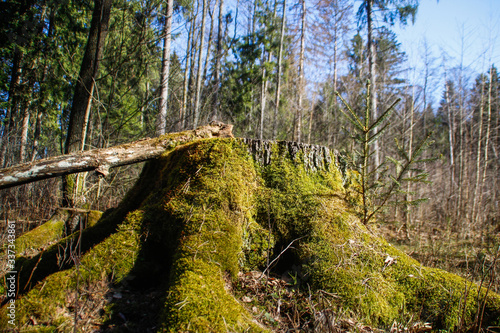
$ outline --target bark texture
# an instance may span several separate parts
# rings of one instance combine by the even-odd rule
[[[84,55],[75,89],[69,120],[68,130],[64,147],[66,155],[84,150],[94,88],[98,72],[99,63],[104,47],[107,34],[112,4],[112,0],[95,0],[91,25]],[[63,206],[72,207],[83,199],[84,181],[86,177],[76,178],[72,176],[63,177]]]
[[[199,139],[218,137],[233,137],[232,132],[232,125],[227,125],[220,123],[214,122],[209,125],[200,127],[195,130],[169,134],[153,139],[145,139],[109,148],[99,149],[58,156],[29,163],[19,165],[4,169],[0,169],[0,189],[7,188],[43,179],[87,171],[95,171],[104,176],[108,174],[109,168],[118,166],[131,164],[153,159],[159,156],[167,150],[174,148],[178,145]]]
[[[200,127],[195,130],[169,134],[153,139],[145,139],[109,148],[98,149],[44,159],[7,168],[0,170],[0,189],[7,188],[48,178],[81,172],[94,171],[103,176],[107,175],[110,168],[125,165],[141,162],[157,158],[165,152],[179,145],[200,139],[233,137],[232,130],[232,125],[228,125],[218,122],[213,122],[209,125]],[[258,162],[265,166],[269,165],[275,154],[279,155],[286,151],[293,160],[301,153],[305,168],[313,171],[320,170],[329,170],[331,164],[335,162],[335,153],[333,156],[327,147],[316,145],[285,141],[269,141],[244,138],[243,142],[247,145],[250,153]]]

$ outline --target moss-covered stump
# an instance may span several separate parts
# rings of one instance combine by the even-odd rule
[[[288,295],[311,295],[296,300],[298,307],[315,313],[306,321],[297,320],[295,328],[306,332],[330,326],[324,323],[342,312],[374,327],[386,329],[395,323],[429,322],[434,329],[456,330],[500,325],[500,297],[457,276],[440,270],[427,268],[396,249],[361,224],[357,216],[356,197],[343,185],[351,183],[338,169],[327,150],[282,143],[255,144],[235,139],[210,139],[184,145],[147,164],[135,187],[115,210],[104,215],[96,225],[61,241],[34,258],[19,258],[19,295],[16,301],[16,331],[68,331],[76,326],[81,330],[117,331],[206,332],[257,332],[274,331],[273,320],[261,320],[267,304],[258,304],[237,290],[237,281],[242,272],[263,271],[271,276],[290,276]],[[0,326],[8,329],[8,307],[3,305]],[[71,260],[59,261],[63,249],[72,252]],[[315,292],[321,292],[322,306],[313,305]],[[269,290],[272,299],[280,292]],[[316,316],[321,307],[324,316]],[[258,273],[259,279],[266,279],[265,275]]]

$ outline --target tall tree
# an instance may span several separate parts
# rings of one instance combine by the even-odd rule
[[[187,115],[189,91],[190,83],[192,76],[193,61],[193,56],[192,56],[195,52],[194,43],[195,45],[194,37],[195,23],[196,19],[196,15],[193,10],[193,12],[191,12],[188,24],[189,27],[187,32],[188,34],[185,62],[185,68],[184,73],[182,95],[182,99],[179,114],[179,118],[180,124],[179,129],[181,130],[187,128]]]
[[[305,41],[306,19],[306,0],[301,0],[301,8],[302,6],[301,15],[301,33],[300,44],[299,67],[299,84],[298,101],[298,105],[296,117],[296,126],[297,130],[296,141],[301,143],[302,129],[302,113],[304,94],[304,73],[305,51]]]
[[[163,31],[163,46],[160,89],[160,102],[156,125],[156,135],[162,135],[166,133],[166,123],[168,104],[169,75],[170,73],[170,48],[172,36],[172,27],[173,5],[173,0],[168,0],[165,9],[165,21]]]
[[[215,77],[214,90],[215,88],[212,110],[212,114],[211,119],[216,121],[219,116],[219,109],[220,105],[219,98],[220,83],[221,67],[222,54],[223,32],[223,16],[224,0],[220,0],[219,9],[218,24],[217,41],[215,70],[214,77]]]
[[[406,24],[409,17],[414,21],[418,6],[418,0],[363,0],[358,10],[358,17],[360,22],[366,23],[367,35],[367,44],[369,69],[370,93],[371,98],[370,105],[371,111],[374,119],[378,118],[377,93],[376,56],[377,52],[374,37],[374,21],[377,12],[381,17],[383,22],[392,26],[397,20],[402,24]],[[378,141],[374,141],[374,150],[375,166],[380,165],[380,154]]]
[[[84,55],[81,66],[80,72],[75,84],[75,90],[69,118],[69,122],[64,151],[67,154],[84,150],[85,146],[86,134],[91,106],[93,93],[97,76],[99,63],[105,43],[105,39],[108,31],[108,26],[111,10],[112,0],[95,0],[90,29]],[[72,175],[64,176],[63,183],[63,206],[74,206],[76,202],[75,198],[82,194],[83,180]]]
[[[283,0],[282,17],[281,23],[280,38],[278,58],[278,63],[277,82],[275,94],[275,106],[273,126],[273,139],[276,139],[277,135],[278,125],[278,116],[280,104],[281,92],[281,86],[283,66],[282,64],[283,58],[283,53],[285,30],[286,24],[286,20],[287,0]]]
[[[203,57],[203,51],[205,43],[205,33],[206,19],[208,8],[208,0],[203,0],[202,19],[200,30],[200,42],[198,62],[198,67],[197,67],[195,100],[193,128],[197,128],[199,120],[201,111],[201,96],[203,73],[202,63]]]
[[[261,88],[260,111],[259,138],[262,141],[264,137],[264,126],[267,103],[267,96],[269,84],[269,78],[267,64],[270,63],[273,56],[273,51],[270,44],[273,38],[274,25],[276,20],[277,12],[277,0],[274,0],[273,11],[272,19],[270,20],[271,24],[266,24],[262,31],[264,43],[262,51],[262,71]],[[262,12],[268,15],[263,17],[269,18],[269,13],[270,9],[266,6]],[[251,31],[255,31],[254,27]]]

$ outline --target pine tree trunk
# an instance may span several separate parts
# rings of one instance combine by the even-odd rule
[[[66,154],[77,152],[84,150],[85,134],[83,130],[86,126],[88,119],[87,111],[91,104],[93,86],[97,75],[99,63],[105,43],[105,39],[108,31],[108,24],[111,10],[112,0],[95,0],[93,13],[89,35],[80,71],[76,85],[71,109],[67,135],[64,149]],[[70,175],[63,178],[63,206],[74,206],[75,198],[80,196],[82,189],[76,187],[77,179]]]
[[[34,129],[33,145],[31,161],[34,161],[37,157],[40,143],[39,143],[41,132],[42,123],[42,119],[44,114],[44,106],[46,102],[47,98],[47,87],[46,81],[49,67],[46,59],[43,61],[45,62],[40,83],[39,97],[40,101],[39,104],[40,106],[37,111],[36,120],[35,131]],[[55,10],[51,10],[49,17],[49,22],[47,36],[50,40],[53,34],[55,18]],[[44,52],[48,53],[49,49],[48,45],[45,45]]]
[[[277,85],[275,95],[275,107],[273,125],[273,139],[276,139],[277,135],[278,119],[279,108],[280,104],[281,90],[282,63],[283,53],[283,48],[285,31],[286,19],[286,8],[287,0],[283,0],[283,7],[281,27],[280,40],[278,59]]]
[[[201,29],[200,38],[200,48],[198,60],[197,76],[195,101],[194,116],[193,128],[197,128],[199,120],[200,117],[202,81],[203,66],[202,65],[205,34],[205,28],[207,12],[208,2],[207,0],[203,0],[203,4],[202,23],[200,29]]]
[[[37,114],[34,134],[33,145],[33,150],[31,158],[31,161],[34,161],[37,157],[38,152],[39,148],[39,142],[41,131],[43,114],[42,110],[39,110]]]
[[[212,107],[212,113],[211,120],[214,121],[219,117],[219,109],[220,105],[219,98],[220,83],[221,67],[222,49],[222,45],[223,31],[222,33],[223,25],[223,12],[224,0],[220,0],[219,12],[218,23],[217,48],[216,53],[215,74],[214,95],[214,101]]]
[[[19,163],[22,163],[26,161],[26,155],[28,139],[29,125],[30,119],[30,115],[31,99],[30,99],[24,103],[24,109],[22,113],[22,120],[20,141],[19,154]]]
[[[302,135],[302,115],[304,88],[305,83],[304,82],[305,43],[305,38],[306,16],[306,4],[305,0],[302,0],[301,30],[300,58],[299,63],[299,87],[298,108],[296,117],[297,121],[297,130],[296,141],[300,143]]]
[[[183,87],[182,98],[182,104],[181,104],[179,117],[180,125],[179,130],[184,130],[187,126],[187,122],[186,124],[187,118],[186,111],[188,100],[189,79],[192,67],[191,56],[193,48],[194,28],[194,18],[191,24],[188,33],[188,38],[186,52],[186,63],[184,73]]]
[[[172,29],[173,4],[173,0],[168,0],[165,12],[165,21],[163,33],[163,48],[161,72],[160,99],[160,107],[156,123],[156,135],[158,136],[166,133],[166,121],[168,105],[168,92],[169,84],[170,62],[171,31]]]
[[[7,102],[8,106],[7,115],[7,121],[4,127],[0,151],[0,167],[5,167],[7,164],[6,154],[10,144],[10,139],[15,129],[15,119],[17,115],[18,105],[18,91],[20,83],[22,71],[22,67],[21,66],[23,58],[23,54],[19,47],[16,46],[14,50],[14,54],[8,98]]]

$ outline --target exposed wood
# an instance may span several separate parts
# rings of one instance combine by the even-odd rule
[[[7,188],[48,178],[88,171],[95,171],[104,176],[108,174],[110,168],[125,165],[136,163],[156,158],[169,149],[176,147],[177,145],[200,139],[216,137],[232,137],[232,125],[213,122],[209,125],[200,127],[195,130],[168,134],[152,139],[146,139],[109,148],[98,149],[59,156],[18,165],[0,170],[0,189]]]
[[[295,160],[298,153],[300,152],[303,157],[304,167],[308,170],[314,171],[321,170],[329,170],[331,164],[336,164],[336,153],[331,151],[326,147],[318,145],[309,144],[287,141],[275,141],[259,140],[246,138],[242,140],[248,147],[250,153],[258,163],[265,166],[270,164],[274,157],[273,154],[273,148],[276,148],[280,151],[287,151],[291,159]]]

